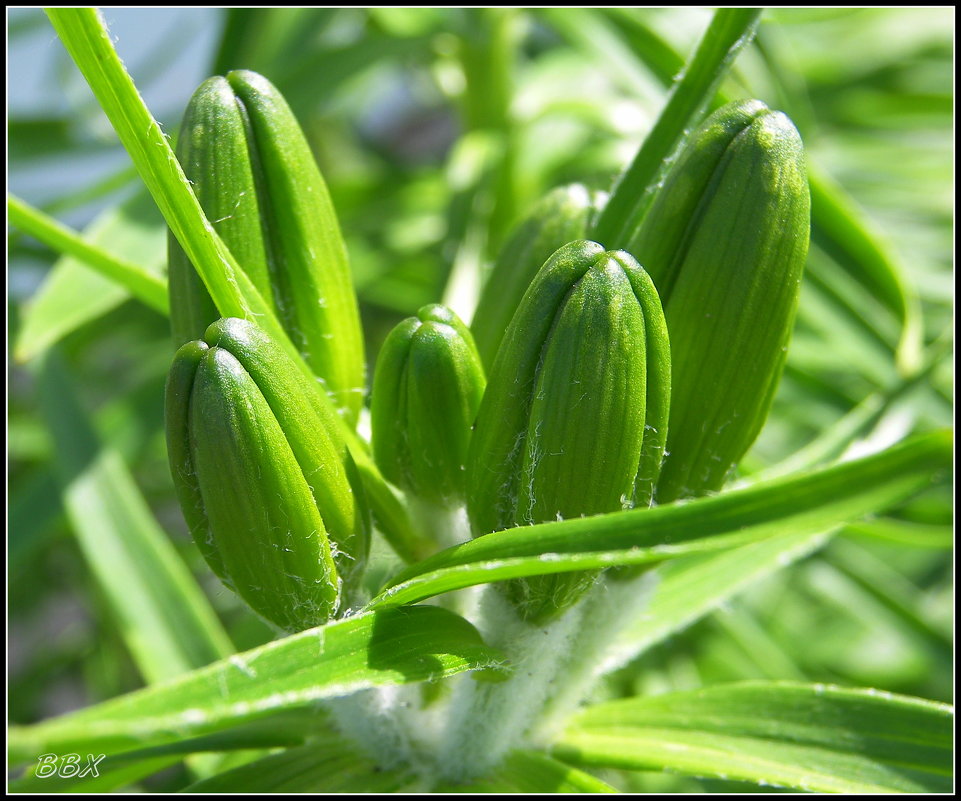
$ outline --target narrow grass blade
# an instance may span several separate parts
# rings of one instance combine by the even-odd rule
[[[864,214],[859,211],[850,197],[822,171],[811,167],[809,174],[812,205],[812,239],[837,260],[841,266],[897,314],[902,324],[902,330],[896,353],[898,366],[903,375],[908,375],[920,369],[923,328],[920,303],[901,266],[888,245],[872,230]]]
[[[88,263],[72,255],[63,255],[54,265],[43,284],[24,310],[14,345],[14,358],[20,362],[27,362],[81,326],[100,317],[130,298],[128,289],[105,275],[91,269]],[[146,192],[140,192],[128,200],[101,213],[83,232],[85,242],[126,263],[141,265],[164,287],[165,249],[166,232],[160,216]]]
[[[8,216],[9,222],[60,253],[72,256],[124,288],[147,305],[166,315],[169,309],[166,281],[137,264],[127,261],[88,241],[74,231],[13,195],[8,195]]]
[[[203,780],[187,787],[183,792],[206,793],[242,792],[247,793],[395,793],[413,778],[404,770],[382,770],[368,757],[360,753],[358,748],[338,734],[330,734],[323,738],[312,740],[310,744],[273,754]]]
[[[499,655],[484,644],[476,630],[463,619],[439,607],[416,607],[363,614],[303,632],[233,656],[169,682],[132,693],[73,714],[28,727],[15,727],[10,730],[10,762],[22,762],[48,752],[120,752],[166,744],[190,737],[222,731],[280,711],[310,706],[317,700],[342,696],[370,687],[433,680],[478,668],[494,667],[499,664]]]
[[[435,792],[452,793],[489,793],[506,794],[535,793],[539,794],[548,793],[579,794],[584,793],[618,793],[615,788],[590,774],[567,765],[539,752],[529,751],[516,751],[509,756],[502,767],[490,777],[468,785],[438,788]]]
[[[650,603],[636,624],[622,633],[612,648],[603,669],[612,670],[626,664],[654,645],[683,630],[753,584],[820,548],[829,537],[822,532],[778,536],[753,544],[715,554],[701,555],[672,561],[661,568],[661,576]]]
[[[684,692],[612,702],[591,707],[576,717],[553,751],[555,756],[579,765],[637,770],[664,770],[696,776],[748,781],[763,786],[776,786],[811,792],[871,793],[888,792],[951,792],[953,706],[869,689],[853,689],[786,682],[747,682]]]
[[[114,48],[100,13],[94,8],[50,8],[45,10],[62,42],[85,78],[172,231],[197,269],[222,315],[253,319],[294,355],[297,351],[285,334],[277,318],[206,219],[162,130],[147,108]]]
[[[872,539],[877,539],[916,548],[949,549],[953,546],[953,527],[949,525],[930,524],[885,518],[846,525],[845,534]]]
[[[368,605],[368,609],[413,602],[472,585],[513,578],[611,566],[649,564],[681,556],[751,544],[778,535],[822,532],[896,503],[924,487],[951,468],[952,435],[947,430],[914,437],[878,454],[810,473],[760,484],[696,501],[509,529],[489,534],[448,549],[405,570]]]
[[[97,774],[63,777],[56,775],[38,777],[32,772],[22,778],[9,781],[8,790],[13,793],[34,793],[38,794],[71,793],[108,793],[116,790],[133,786],[144,778],[170,767],[182,761],[182,757],[174,756],[152,758],[133,763],[121,763],[107,755],[97,763]],[[79,766],[82,770],[86,763],[82,760]]]
[[[844,190],[821,169],[813,166],[808,170],[812,201],[812,238],[814,243],[832,255],[844,271],[866,288],[898,317],[902,327],[895,355],[900,372],[906,376],[919,369],[923,331],[921,308],[916,291],[909,280],[905,265]],[[598,21],[561,24],[550,11],[543,12],[565,37],[584,50],[595,52],[605,60],[614,75],[633,76],[637,66],[626,64],[623,55],[623,44],[630,45],[638,65],[646,65],[666,86],[683,63],[681,55],[654,30],[643,25],[623,9],[605,9],[602,14],[616,19],[618,24],[604,27]],[[627,214],[616,209],[613,198],[604,214]],[[717,91],[716,101],[726,102],[732,99],[725,91]],[[602,37],[592,37],[584,33],[596,29],[602,32]],[[599,221],[595,236],[602,237],[606,232]],[[657,170],[654,159],[648,163],[648,173]],[[602,46],[598,43],[607,39],[617,43]],[[652,182],[648,181],[647,193],[653,192]],[[631,171],[642,156],[639,151]]]
[[[720,82],[738,53],[753,38],[762,10],[749,8],[722,8],[717,11],[681,77],[675,84],[664,108],[631,164],[618,181],[606,206],[597,220],[593,237],[611,249],[622,246],[650,203],[663,167],[677,148],[698,113],[712,100]]]
[[[100,443],[76,396],[72,381],[56,352],[50,352],[44,362],[40,379],[41,405],[54,443],[55,469],[66,510],[81,549],[120,626],[120,630],[142,675],[152,684],[206,664],[234,650],[208,602],[166,536],[156,522],[119,454]]]

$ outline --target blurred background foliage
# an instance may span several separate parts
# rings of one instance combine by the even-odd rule
[[[711,17],[709,9],[379,9],[110,9],[105,12],[118,50],[154,114],[174,139],[187,98],[205,76],[238,67],[259,71],[281,88],[308,134],[345,230],[365,327],[370,365],[388,329],[425,303],[444,300],[469,319],[485,271],[510,228],[547,189],[575,180],[606,191],[655,120],[671,81]],[[920,303],[925,349],[919,370],[905,372],[894,359],[901,325],[881,293],[856,280],[817,223],[786,375],[768,425],[742,467],[742,476],[764,472],[808,444],[855,429],[862,449],[880,448],[914,431],[951,424],[953,401],[953,9],[772,9],[765,13],[756,41],[739,58],[721,91],[725,98],[756,96],[794,118],[816,169],[848,192],[853,208]],[[251,647],[272,635],[202,568],[173,499],[162,438],[162,385],[172,352],[166,320],[102,278],[14,230],[8,234],[10,719],[24,724],[138,687],[139,677],[73,538],[51,467],[51,445],[31,367],[55,343],[101,438],[121,453],[159,521],[204,584],[238,647]],[[839,682],[951,701],[953,634],[951,547],[954,504],[943,486],[885,517],[885,541],[853,528],[610,677],[601,695],[653,693],[745,677]],[[129,260],[159,273],[164,269],[164,228],[94,100],[38,9],[8,11],[9,190]],[[695,781],[638,776],[634,789],[693,789]]]

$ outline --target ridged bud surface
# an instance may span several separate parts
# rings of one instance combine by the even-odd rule
[[[506,528],[648,505],[662,460],[670,396],[670,349],[659,299],[650,278],[631,256],[623,251],[609,252],[597,243],[581,240],[562,247],[546,262],[531,284],[507,330],[492,369],[471,442],[468,463],[468,512],[474,536]],[[522,615],[533,620],[548,618],[570,604],[593,581],[593,574],[561,574],[510,582],[507,589]]]
[[[266,301],[272,304],[288,335],[351,422],[355,422],[362,403],[365,376],[362,331],[344,243],[328,191],[302,131],[282,96],[266,78],[249,71],[233,71],[225,77],[211,77],[198,88],[186,109],[176,154],[209,220]],[[176,344],[200,338],[208,325],[220,316],[203,283],[172,235],[168,246],[172,328]]]
[[[711,115],[691,137],[628,247],[649,273],[661,296],[671,340],[673,372],[672,402],[666,458],[656,490],[656,500],[661,503],[718,490],[759,433],[767,417],[781,375],[795,315],[809,240],[810,205],[802,142],[795,127],[783,113],[772,111],[758,100],[731,103]]]
[[[237,319],[223,319],[209,326],[203,339],[187,343],[178,350],[167,381],[165,409],[168,454],[177,495],[193,537],[214,572],[256,611],[285,630],[299,630],[325,622],[335,613],[363,569],[369,545],[369,516],[353,463],[322,404],[285,352],[252,323]]]
[[[417,316],[406,319],[390,332],[380,352],[375,370],[371,402],[372,445],[376,461],[386,478],[407,492],[441,506],[451,506],[463,501],[465,490],[465,466],[471,430],[484,390],[484,373],[470,331],[450,309],[435,303],[421,308]]]

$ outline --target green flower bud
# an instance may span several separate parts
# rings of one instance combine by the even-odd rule
[[[637,505],[647,505],[660,468],[666,434],[670,387],[670,352],[660,300],[648,275],[626,251],[609,252],[596,242],[576,241],[561,248],[547,261],[528,289],[504,337],[493,366],[470,445],[467,471],[469,516],[474,536],[514,526],[615,511]],[[557,574],[508,583],[508,592],[525,618],[545,619],[571,603],[593,581],[593,574]]]
[[[344,243],[328,191],[300,127],[280,93],[264,77],[249,71],[238,71],[206,80],[193,95],[185,113],[176,154],[209,220],[265,300],[272,305],[286,332],[351,422],[355,422],[362,404],[365,374],[362,331]],[[181,247],[171,235],[168,248],[172,327],[176,345],[201,337],[208,324],[220,317],[206,289]]]
[[[438,505],[449,506],[463,501],[465,490],[464,472],[470,433],[484,390],[484,374],[470,331],[450,309],[436,304],[422,307],[416,316],[402,321],[388,336],[379,355],[375,371],[371,403],[372,444],[376,462],[386,477],[404,490]]]
[[[691,137],[628,246],[651,275],[663,303],[672,345],[673,387],[667,453],[655,495],[660,503],[717,490],[756,438],[767,416],[779,381],[794,320],[809,240],[810,205],[802,143],[790,119],[755,100],[729,104],[711,115]]]
[[[493,362],[502,338],[526,290],[541,267],[561,245],[586,237],[590,222],[607,197],[602,193],[592,193],[579,183],[554,189],[537,203],[529,216],[517,226],[504,245],[483,289],[471,323],[471,329],[485,368],[489,369]]]
[[[358,477],[346,447],[337,436],[331,412],[283,350],[252,323],[238,319],[222,319],[209,326],[203,339],[186,343],[177,352],[167,380],[165,411],[168,454],[177,495],[194,539],[213,571],[256,611],[285,630],[298,630],[326,622],[338,609],[345,597],[362,572],[369,545],[369,517]]]

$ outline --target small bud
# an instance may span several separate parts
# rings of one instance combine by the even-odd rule
[[[609,512],[649,503],[651,489],[658,476],[667,429],[670,383],[670,350],[660,301],[649,277],[630,255],[622,251],[609,252],[596,242],[576,241],[561,248],[547,261],[528,289],[501,343],[478,415],[468,457],[468,512],[474,536],[514,526]],[[534,621],[552,616],[570,604],[591,584],[594,574],[558,574],[510,582],[507,590],[523,616]]]
[[[563,245],[585,237],[591,220],[606,199],[606,194],[589,192],[583,185],[575,184],[554,189],[537,203],[529,216],[518,225],[508,239],[486,281],[472,320],[471,329],[485,368],[490,369],[505,331],[531,281],[548,258]]]
[[[428,305],[420,309],[417,316],[406,319],[390,332],[380,352],[375,370],[371,402],[372,445],[376,462],[388,479],[407,492],[441,506],[450,506],[463,501],[465,490],[464,472],[470,433],[484,390],[484,374],[470,331],[452,311],[441,305]]]
[[[300,127],[280,93],[264,77],[249,71],[234,71],[223,77],[211,77],[198,88],[186,109],[176,154],[209,220],[265,300],[272,305],[287,334],[351,422],[355,422],[363,401],[364,357],[359,314],[341,232],[328,191]],[[208,324],[220,317],[203,283],[172,234],[169,240],[169,271],[172,327],[176,345],[201,337]]]
[[[323,623],[335,613],[344,598],[343,581],[349,591],[362,572],[369,545],[369,517],[354,466],[327,413],[305,378],[280,347],[249,321],[225,318],[209,326],[203,339],[184,344],[177,352],[167,381],[165,410],[168,454],[177,495],[194,539],[213,571],[256,611],[285,630],[298,630]]]
[[[717,490],[753,442],[766,420],[782,371],[794,319],[809,240],[810,206],[802,142],[790,119],[754,100],[729,104],[713,114],[693,134],[627,247],[651,275],[663,303],[672,346],[673,386],[667,454],[656,490],[656,499],[660,504]]]

